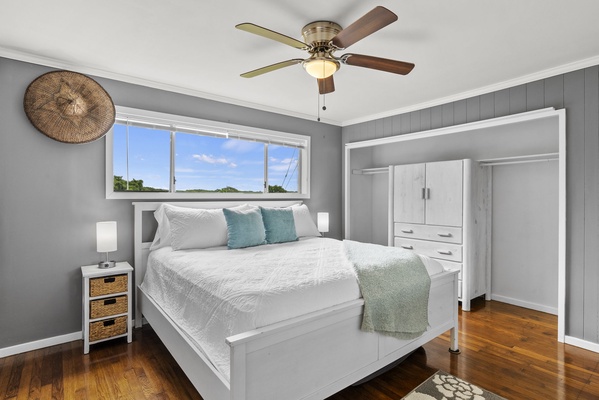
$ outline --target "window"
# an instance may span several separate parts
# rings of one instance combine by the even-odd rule
[[[107,136],[106,190],[108,198],[128,199],[201,198],[309,198],[309,158],[310,136],[264,130],[236,125],[121,107],[117,107],[116,123]]]

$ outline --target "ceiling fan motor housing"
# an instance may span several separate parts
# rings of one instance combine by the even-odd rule
[[[331,51],[331,40],[343,29],[339,24],[329,21],[316,21],[306,25],[302,29],[302,34],[305,43],[309,44],[313,50],[317,52],[326,49],[326,51]]]

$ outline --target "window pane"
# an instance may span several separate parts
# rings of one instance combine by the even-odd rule
[[[264,151],[265,147],[263,143],[182,133],[177,132],[176,137],[175,174],[176,175],[176,192],[229,192],[262,193],[264,186]]]
[[[169,191],[170,171],[170,131],[128,126],[129,135],[128,146],[127,142],[127,125],[114,124],[113,159],[114,191],[133,191],[162,192]]]
[[[288,147],[279,145],[269,145],[268,150],[269,159],[268,164],[269,192],[298,192],[299,173],[301,170],[299,163],[300,149],[292,147]]]

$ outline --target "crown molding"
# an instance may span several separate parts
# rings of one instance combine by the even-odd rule
[[[345,121],[341,122],[343,127],[406,113],[425,109],[449,103],[506,89],[544,79],[597,65],[599,64],[599,55],[589,58],[547,69],[541,71],[472,90],[463,92],[445,97],[400,108],[368,116]]]
[[[151,80],[82,65],[78,65],[53,58],[45,57],[12,49],[0,47],[0,57],[41,65],[54,68],[65,69],[94,76],[163,90],[249,108],[307,120],[314,121],[316,116],[291,111],[204,92],[174,85],[167,84]],[[592,66],[599,65],[599,55],[589,58],[562,65],[494,84],[444,97],[395,109],[350,120],[340,121],[321,118],[321,123],[343,127],[424,109],[494,92],[563,74]]]
[[[152,88],[191,96],[224,103],[297,118],[315,121],[315,115],[310,115],[268,106],[204,92],[183,87],[164,83],[152,80],[114,72],[83,65],[66,62],[61,60],[6,48],[0,46],[0,57],[2,57],[58,69],[63,69],[94,76]],[[326,124],[338,126],[342,126],[342,122],[321,117],[320,122]]]

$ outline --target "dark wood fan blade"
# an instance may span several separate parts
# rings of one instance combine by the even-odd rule
[[[370,56],[355,54],[345,54],[340,59],[344,64],[379,70],[397,74],[406,75],[411,72],[415,65],[411,63],[388,59]]]
[[[338,48],[343,49],[348,47],[360,40],[388,25],[397,20],[398,16],[386,8],[381,6],[377,6],[372,10],[344,29],[335,36],[332,40],[332,44]]]
[[[293,59],[281,62],[267,66],[254,70],[242,74],[239,76],[246,78],[250,78],[270,72],[286,67],[293,65],[298,64],[304,61],[303,59]]]
[[[238,29],[264,37],[296,48],[304,50],[310,47],[305,43],[288,36],[282,34],[257,25],[250,23],[244,23],[234,26]]]
[[[326,94],[334,92],[335,90],[333,75],[323,79],[317,79],[320,94]]]

